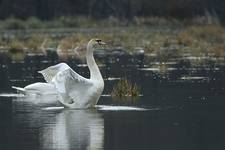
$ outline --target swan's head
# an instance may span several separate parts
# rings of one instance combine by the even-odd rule
[[[91,39],[88,43],[87,48],[90,52],[90,49],[92,51],[97,48],[101,47],[102,45],[106,45],[106,43],[105,43],[100,39]]]
[[[84,43],[74,48],[74,51],[76,55],[80,58],[86,58],[84,57],[88,54],[91,54],[88,52],[94,53],[92,52],[96,49],[101,49],[102,45],[106,45],[107,44],[102,41],[103,40],[97,39],[92,39],[87,43],[89,44],[84,44]]]

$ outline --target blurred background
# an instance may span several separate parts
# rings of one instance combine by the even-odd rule
[[[158,17],[170,20],[176,19],[179,21],[189,20],[194,18],[198,18],[210,15],[214,17],[218,17],[221,22],[224,22],[225,13],[223,8],[225,7],[225,2],[221,0],[211,1],[213,0],[169,0],[165,1],[161,0],[150,0],[152,1],[144,0],[121,0],[99,0],[101,1],[93,0],[88,0],[84,1],[80,0],[45,0],[18,0],[13,1],[1,0],[0,3],[0,19],[4,20],[10,18],[14,18],[19,19],[22,21],[29,20],[31,24],[32,22],[37,25],[38,21],[50,21],[54,20],[63,21],[63,17],[78,17],[77,21],[73,20],[70,20],[70,27],[74,27],[79,26],[79,18],[86,19],[96,20],[111,19],[123,19],[123,25],[136,24],[141,23],[137,21],[137,17],[143,18],[154,17]],[[146,20],[145,24],[151,23]],[[35,26],[30,26],[30,28],[35,28]],[[68,24],[64,26],[69,26],[69,21]]]
[[[205,14],[205,11],[209,11],[220,18],[224,18],[225,12],[224,8],[225,6],[225,2],[222,0],[184,0],[166,0],[168,1],[160,0],[110,0],[99,0],[101,1],[93,0],[84,0],[86,1],[78,0],[0,0],[0,18],[5,19],[12,16],[22,19],[26,19],[30,17],[35,17],[42,20],[50,20],[55,19],[62,16],[77,16],[92,17],[98,19],[104,19],[113,16],[119,18],[124,18],[132,21],[133,18],[138,16],[145,17],[153,16],[166,17],[172,17],[176,18],[183,19],[194,17]]]

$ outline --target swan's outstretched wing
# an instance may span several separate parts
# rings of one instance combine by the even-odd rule
[[[46,81],[47,82],[49,83],[53,81],[52,80],[58,73],[68,69],[71,69],[68,65],[64,63],[62,63],[52,66],[49,67],[43,70],[37,72],[41,73]]]
[[[60,102],[66,106],[72,104],[70,103],[75,103],[79,104],[78,100],[82,100],[83,96],[88,94],[88,91],[93,84],[90,80],[83,77],[78,74],[71,69],[67,69],[58,73],[52,80],[52,82],[55,86],[57,91],[61,97]]]
[[[64,63],[61,63],[54,66],[49,67],[41,71],[39,71],[44,77],[47,82],[50,83],[54,84],[55,87],[60,97],[60,102],[66,106],[68,106],[72,103],[76,103],[78,101],[76,100],[82,99],[83,96],[87,94],[88,89],[92,86],[92,82],[88,79],[85,78],[81,76],[71,69],[68,65]]]

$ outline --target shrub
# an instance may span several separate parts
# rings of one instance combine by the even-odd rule
[[[70,17],[61,16],[63,17],[58,18],[59,24],[60,22],[62,26],[65,27],[70,28],[79,26],[78,25],[77,20],[72,17],[68,16]]]
[[[135,17],[134,20],[134,24],[140,26],[144,26],[142,25],[149,26],[155,26],[162,25],[160,26],[176,25],[180,25],[181,23],[177,20],[173,18],[172,20],[172,18],[168,18],[155,16],[150,16],[152,17]]]
[[[221,25],[221,24],[220,20],[215,12],[212,13],[207,10],[205,10],[205,14],[201,16],[196,16],[191,19],[192,20],[184,21],[184,24],[201,25]]]
[[[25,29],[26,28],[25,24],[22,20],[14,18],[15,17],[11,17],[7,19],[6,19],[4,23],[4,28],[7,29]]]
[[[43,22],[37,18],[35,17],[32,17],[28,18],[26,22],[24,23],[26,23],[26,27],[29,29],[38,29],[43,28]]]
[[[57,23],[59,27],[68,28],[84,27],[94,27],[98,26],[95,24],[99,24],[99,21],[95,20],[94,19],[94,22],[92,18],[90,18],[83,16],[62,16],[58,18],[56,18],[55,23],[56,21],[56,25]]]

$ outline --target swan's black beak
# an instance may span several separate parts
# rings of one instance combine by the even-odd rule
[[[99,45],[108,45],[104,42],[101,41],[103,40],[97,39],[99,40],[95,40],[97,41]]]

